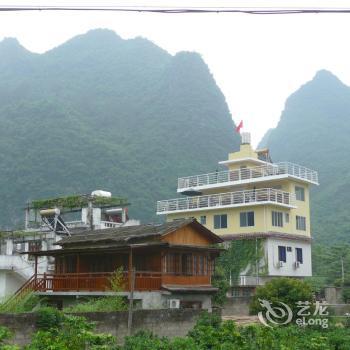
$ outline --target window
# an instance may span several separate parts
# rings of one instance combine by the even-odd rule
[[[305,201],[305,191],[303,187],[296,186],[295,189],[295,191],[296,199],[300,201]]]
[[[278,251],[279,261],[282,262],[286,262],[286,247],[284,246],[278,246]]]
[[[193,258],[192,254],[182,254],[181,260],[182,266],[182,275],[192,275],[193,273]]]
[[[227,215],[225,214],[221,214],[223,215],[214,215],[214,229],[227,228]]]
[[[207,224],[206,223],[206,216],[200,216],[200,223],[203,225]]]
[[[272,211],[272,226],[284,227],[283,226],[283,213],[281,212]]]
[[[297,230],[301,230],[306,231],[306,218],[302,216],[296,216],[296,228]]]
[[[289,223],[289,213],[285,213],[285,223]]]
[[[254,211],[249,211],[251,212],[241,212],[240,215],[240,226],[243,227],[254,226]]]
[[[303,262],[303,253],[302,248],[297,248],[295,249],[296,251],[296,261],[302,264]]]

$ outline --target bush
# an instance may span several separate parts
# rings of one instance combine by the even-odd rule
[[[308,283],[301,280],[290,278],[284,278],[280,277],[272,280],[264,285],[257,288],[256,293],[253,298],[250,305],[250,310],[251,314],[256,314],[260,311],[264,310],[260,304],[259,299],[267,300],[274,305],[278,305],[280,301],[288,305],[292,310],[295,316],[299,310],[296,305],[297,301],[307,302],[305,301],[312,302],[313,300],[313,295],[311,286]]]
[[[20,349],[18,346],[14,345],[9,345],[5,343],[12,338],[12,334],[7,328],[0,326],[0,349],[3,350],[18,350]]]
[[[46,330],[55,329],[59,328],[63,321],[65,317],[63,313],[60,311],[54,308],[50,307],[42,307],[36,312],[37,316],[36,325],[38,329],[42,330]]]
[[[97,334],[93,333],[94,328],[94,324],[86,321],[85,317],[71,316],[66,316],[61,312],[56,310],[56,312],[49,308],[45,308],[45,310],[39,313],[38,320],[39,331],[34,334],[30,345],[25,348],[27,350],[81,350],[85,349],[104,350],[115,350],[119,349],[116,343],[116,339],[112,336],[107,334]]]
[[[81,302],[72,306],[65,308],[64,312],[70,313],[89,312],[105,312],[122,311],[127,310],[127,305],[123,297],[118,295],[113,295],[115,296],[100,297],[88,299],[87,301]],[[116,270],[113,274],[109,280],[113,292],[119,292],[123,290],[124,280],[123,272],[121,267]]]
[[[7,300],[0,304],[0,313],[18,313],[29,312],[33,310],[38,304],[40,300],[41,299],[30,290],[27,291],[27,292],[20,295],[16,297],[12,297],[12,296]]]

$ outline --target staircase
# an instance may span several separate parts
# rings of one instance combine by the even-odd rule
[[[34,290],[36,289],[37,285],[37,280],[35,275],[32,275],[30,279],[29,279],[11,296],[7,299],[4,303],[0,304],[0,311],[6,312],[7,308],[8,310],[12,304],[17,303],[17,301],[25,297]]]

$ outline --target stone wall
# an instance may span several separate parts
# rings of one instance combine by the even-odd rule
[[[133,314],[133,322],[132,333],[142,330],[149,330],[160,336],[174,337],[175,336],[185,336],[188,332],[195,324],[202,310],[184,309],[164,309],[162,310],[136,310]],[[84,316],[91,321],[96,322],[96,331],[111,334],[117,337],[120,343],[127,334],[128,312],[97,312],[95,313],[76,314]],[[13,342],[20,345],[24,345],[30,342],[31,335],[36,329],[36,313],[26,313],[24,314],[0,314],[0,325],[8,327],[15,334]]]

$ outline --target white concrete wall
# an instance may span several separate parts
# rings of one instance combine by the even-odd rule
[[[265,248],[267,253],[268,265],[268,276],[278,276],[301,277],[307,277],[312,276],[311,247],[311,244],[307,242],[301,241],[296,241],[286,240],[274,238],[268,238],[265,243]],[[278,267],[279,261],[278,246],[292,247],[292,252],[286,252],[286,262],[283,267]],[[303,263],[297,268],[295,267],[296,257],[296,252],[295,248],[302,248],[303,254]]]

